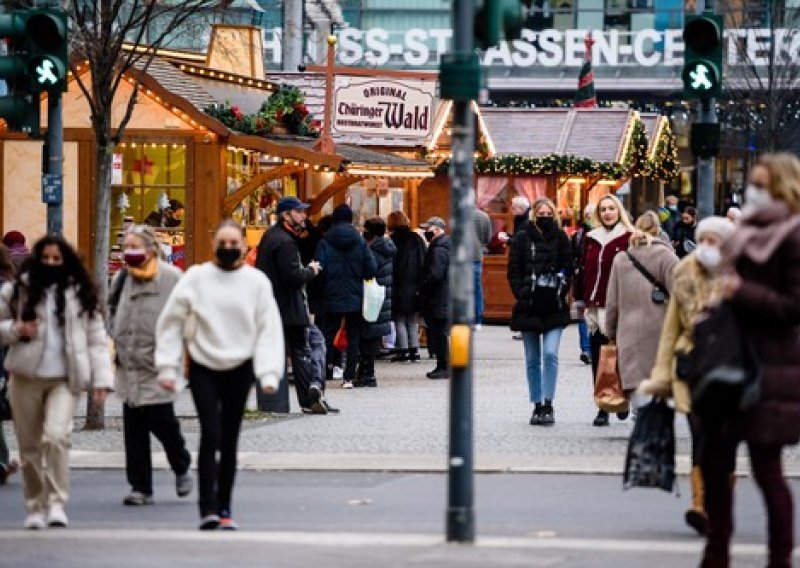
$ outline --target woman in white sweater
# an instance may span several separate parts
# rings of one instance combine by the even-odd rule
[[[248,395],[255,378],[265,393],[275,392],[284,373],[285,352],[281,320],[269,280],[263,273],[244,263],[245,242],[241,228],[229,219],[220,225],[214,236],[215,261],[191,267],[175,287],[158,321],[155,360],[160,382],[165,389],[173,389],[181,372],[184,341],[189,354],[189,381],[201,428],[198,464],[200,530],[224,529],[233,530],[238,528],[231,515],[231,498],[235,474],[238,437]],[[220,454],[219,463],[216,457],[217,450]]]

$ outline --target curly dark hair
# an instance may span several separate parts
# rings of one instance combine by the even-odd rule
[[[66,240],[59,236],[45,236],[36,242],[29,258],[25,261],[20,269],[20,275],[26,275],[26,279],[20,278],[14,295],[18,298],[20,286],[25,290],[25,304],[22,310],[22,319],[26,320],[35,319],[36,308],[45,296],[46,287],[43,275],[43,264],[41,260],[46,246],[57,246],[63,258],[64,277],[57,282],[56,313],[59,323],[63,328],[64,322],[65,290],[70,287],[74,288],[81,306],[80,315],[87,315],[93,317],[102,311],[96,286],[75,250]]]

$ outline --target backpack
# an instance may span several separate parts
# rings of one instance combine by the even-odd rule
[[[656,399],[638,410],[635,425],[629,441],[626,457],[623,478],[623,489],[629,489],[633,487],[657,488],[671,493],[676,481],[675,459],[674,410],[662,399]]]

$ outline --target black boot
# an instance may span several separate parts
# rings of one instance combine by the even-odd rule
[[[408,355],[409,361],[414,362],[420,361],[421,358],[418,352],[418,348],[410,348],[408,351]]]
[[[554,411],[551,400],[545,400],[540,417],[540,421],[541,425],[546,426],[553,426],[555,422]]]
[[[543,408],[542,403],[536,402],[532,415],[529,422],[530,425],[542,425],[542,414]]]
[[[609,413],[603,410],[599,410],[597,415],[592,424],[597,427],[603,427],[609,425]]]
[[[393,362],[402,362],[409,361],[409,350],[402,349],[398,349],[393,356],[390,361]]]

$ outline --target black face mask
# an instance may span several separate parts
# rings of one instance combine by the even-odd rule
[[[64,278],[64,269],[63,265],[52,265],[44,264],[40,266],[39,273],[45,286],[49,286],[53,284],[61,282]]]
[[[435,237],[435,233],[432,231],[425,231],[424,234],[426,241],[430,243]]]
[[[215,250],[216,257],[221,268],[228,270],[234,268],[235,264],[241,257],[241,250],[234,248],[228,248],[220,247]]]
[[[541,231],[546,232],[552,229],[555,225],[555,219],[552,217],[541,216],[536,218],[536,225]]]

